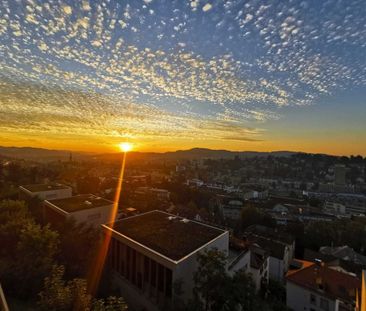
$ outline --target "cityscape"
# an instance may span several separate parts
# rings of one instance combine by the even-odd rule
[[[233,0],[0,0],[0,310],[103,311],[366,311],[366,4],[363,0],[289,1]]]

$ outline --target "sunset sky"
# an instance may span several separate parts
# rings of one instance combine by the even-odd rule
[[[104,152],[117,151],[117,144],[123,141],[132,142],[139,151],[163,151],[201,147],[216,149],[268,151],[285,150],[326,153],[343,155],[366,154],[366,5],[364,0],[261,1],[257,0],[212,1],[164,0],[84,0],[76,1],[54,0],[0,0],[0,146],[28,146],[57,149]]]

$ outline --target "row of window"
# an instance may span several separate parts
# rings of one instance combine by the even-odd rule
[[[172,271],[164,266],[158,263],[152,259],[140,253],[134,249],[113,238],[112,237],[110,248],[110,256],[109,254],[110,263],[113,269],[140,289],[144,291],[148,291],[152,296],[157,296],[157,291],[163,294],[168,298],[172,298]]]
[[[321,297],[320,298],[320,302],[319,306],[321,310],[328,311],[329,309],[329,302],[328,300]],[[318,304],[317,301],[317,296],[313,294],[310,294],[310,302],[311,304],[316,306]]]

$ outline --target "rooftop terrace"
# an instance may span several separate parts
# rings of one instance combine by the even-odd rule
[[[91,194],[83,194],[67,198],[51,200],[46,201],[69,213],[75,212],[79,211],[113,204],[113,202],[96,196]]]
[[[177,261],[188,255],[226,232],[226,231],[204,224],[179,217],[160,211],[153,211],[120,220],[114,223],[113,230],[119,233],[172,260]],[[111,228],[111,225],[104,225],[108,228]]]

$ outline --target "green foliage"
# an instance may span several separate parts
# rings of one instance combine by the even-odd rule
[[[40,299],[38,305],[41,310],[50,310],[55,311],[72,310],[74,306],[78,305],[80,308],[80,311],[82,306],[84,310],[89,306],[91,301],[91,297],[87,295],[86,290],[86,284],[85,280],[79,279],[75,279],[67,283],[63,280],[64,270],[64,266],[54,266],[50,277],[46,277],[44,281],[44,289],[39,293]]]
[[[216,249],[210,249],[203,253],[198,255],[197,259],[199,266],[194,276],[194,284],[195,282],[194,292],[197,304],[204,310],[219,310],[220,304],[222,305],[225,300],[223,288],[223,284],[227,282],[227,277],[225,267],[226,258],[224,254]]]
[[[88,269],[90,268],[91,262],[98,250],[100,239],[100,233],[95,228],[82,223],[77,223],[71,219],[57,225],[56,229],[60,234],[60,244],[59,246],[60,250],[57,256],[58,262],[66,267],[66,274],[68,278],[81,277],[85,277]]]
[[[260,305],[260,303],[255,294],[255,287],[251,277],[242,270],[238,271],[232,276],[228,275],[225,268],[226,262],[225,254],[215,249],[210,249],[198,255],[198,259],[199,266],[194,276],[194,299],[189,305],[188,310],[205,310],[226,311],[239,309],[244,311],[253,309]]]
[[[45,278],[43,290],[39,294],[40,298],[38,304],[40,310],[55,311],[79,310],[86,311],[120,311],[127,310],[127,306],[122,298],[119,298],[111,296],[106,299],[93,299],[87,292],[87,284],[85,279],[76,278],[68,282],[63,280],[65,269],[63,266],[54,266],[51,275]]]
[[[8,289],[14,296],[24,298],[33,296],[39,291],[43,278],[48,275],[54,262],[54,258],[57,250],[58,240],[58,234],[50,229],[48,226],[44,227],[37,225],[31,217],[24,203],[19,201],[1,201],[0,206],[0,244],[6,246],[0,250],[0,277]]]
[[[257,209],[256,207],[252,206],[248,206],[244,208],[243,209],[241,215],[241,226],[243,230],[252,225],[259,224],[257,225],[262,225],[270,227],[275,227],[275,222],[273,218]]]
[[[366,234],[365,225],[361,221],[353,220],[338,220],[340,221],[328,222],[317,222],[311,223],[306,227],[304,240],[306,248],[317,250],[322,246],[331,245],[337,246],[338,245],[347,245],[359,252],[366,254]]]

